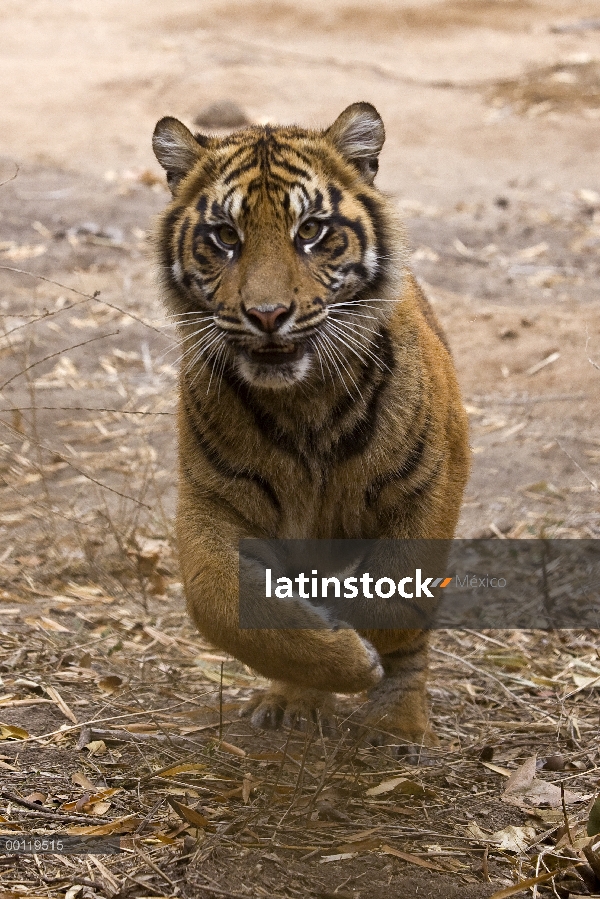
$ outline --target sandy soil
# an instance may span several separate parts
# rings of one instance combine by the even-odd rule
[[[395,198],[407,226],[414,265],[448,331],[472,424],[473,468],[460,525],[460,535],[600,537],[598,490],[600,455],[600,307],[600,185],[597,136],[600,119],[600,34],[596,3],[564,0],[438,0],[305,3],[227,2],[68,0],[3,1],[0,11],[0,83],[2,91],[0,186],[0,415],[1,420],[0,563],[6,601],[68,593],[68,584],[87,582],[113,595],[128,576],[139,575],[144,590],[169,588],[175,608],[181,608],[170,542],[174,504],[174,393],[177,354],[157,296],[148,237],[155,217],[169,198],[149,143],[156,119],[170,113],[189,123],[212,103],[231,99],[253,120],[327,126],[350,101],[369,100],[381,111],[388,132],[377,183]],[[431,895],[487,896],[492,889],[463,884],[458,894],[450,883]],[[130,586],[130,601],[140,609],[139,588]]]

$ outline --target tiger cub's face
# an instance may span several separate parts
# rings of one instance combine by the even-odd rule
[[[228,369],[256,387],[281,388],[310,377],[344,378],[359,364],[373,364],[378,331],[389,312],[389,289],[399,276],[398,243],[384,198],[371,186],[377,169],[377,158],[384,141],[384,127],[375,108],[362,102],[349,107],[326,132],[307,131],[292,127],[251,127],[223,139],[194,136],[174,118],[163,118],[156,126],[152,147],[166,174],[174,197],[159,226],[159,251],[168,300],[183,335],[189,367],[204,366],[218,373]]]

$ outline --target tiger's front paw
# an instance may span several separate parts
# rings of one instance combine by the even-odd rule
[[[427,755],[425,748],[435,748],[440,742],[430,726],[427,705],[424,694],[417,692],[410,692],[399,698],[394,695],[389,696],[385,694],[371,698],[361,710],[359,721],[364,741],[374,746],[389,745],[395,747],[394,754],[410,764],[422,763]]]
[[[320,727],[324,735],[333,736],[336,731],[334,716],[334,705],[331,695],[323,691],[293,687],[277,684],[265,692],[256,693],[241,714],[249,717],[253,726],[260,729],[294,728],[303,731]]]

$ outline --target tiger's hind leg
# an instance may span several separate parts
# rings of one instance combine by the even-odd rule
[[[426,693],[426,686],[428,670],[427,635],[423,632],[406,644],[382,657],[384,676],[378,685],[369,692],[368,701],[363,710],[363,724],[369,728],[369,742],[376,745],[387,743],[407,743],[417,747],[421,746],[434,747],[438,739],[429,726],[429,711]],[[408,755],[414,754],[414,750],[408,749]]]
[[[320,690],[300,687],[279,681],[272,681],[268,690],[255,693],[247,707],[243,709],[241,714],[250,716],[252,725],[261,729],[295,728],[304,731],[312,727],[321,727],[322,732],[327,735],[332,735],[336,731],[334,719],[335,708],[332,693]]]

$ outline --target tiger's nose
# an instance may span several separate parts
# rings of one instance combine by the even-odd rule
[[[247,316],[260,330],[268,333],[272,333],[280,328],[289,317],[292,309],[282,305],[264,305],[259,307],[253,307],[245,310]]]

